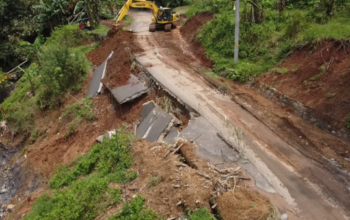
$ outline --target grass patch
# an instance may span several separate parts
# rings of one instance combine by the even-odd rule
[[[92,97],[90,97],[86,99],[83,99],[73,104],[68,106],[64,112],[63,111],[62,118],[64,120],[69,121],[73,120],[77,118],[82,119],[80,120],[92,121],[96,119],[92,104]]]
[[[37,139],[40,135],[40,131],[38,129],[34,129],[34,130],[31,134],[30,138],[29,139],[29,144],[34,144]]]
[[[188,213],[188,215],[190,220],[216,220],[216,219],[213,215],[209,213],[207,209],[205,207],[201,207],[201,208],[196,210],[191,213]]]
[[[107,32],[108,33],[110,29],[106,26],[104,25],[98,25],[96,29],[95,27],[95,29],[91,31],[87,31],[88,34],[96,34],[98,35],[107,36]]]
[[[218,77],[218,75],[211,71],[207,70],[205,70],[204,73],[208,76],[213,79],[217,79]]]
[[[318,74],[314,76],[309,78],[310,81],[316,81],[321,75],[322,74]]]
[[[50,187],[55,190],[50,194],[45,194],[39,198],[28,215],[25,218],[25,220],[42,220],[61,219],[63,215],[65,219],[93,219],[109,206],[114,204],[118,204],[122,201],[120,189],[109,189],[108,184],[112,182],[122,182],[122,178],[126,176],[125,170],[131,166],[131,161],[130,146],[134,139],[133,135],[119,131],[118,137],[120,148],[120,156],[119,158],[116,139],[104,140],[103,143],[95,145],[91,151],[85,155],[80,157],[69,165],[60,166],[50,180]],[[138,196],[134,203],[139,207],[140,200],[144,200]],[[145,210],[144,205],[136,211]]]
[[[322,66],[320,66],[318,70],[320,74],[322,74],[326,72],[326,68],[323,64]]]
[[[138,195],[134,198],[133,198],[130,204],[124,204],[124,208],[115,216],[109,217],[108,220],[125,220],[129,219],[129,215],[131,219],[154,220],[159,219],[159,220],[163,219],[155,212],[150,209],[147,209],[145,205],[144,206],[145,198],[139,195]]]
[[[273,68],[271,71],[274,73],[285,74],[286,73],[290,71],[286,68]]]
[[[149,188],[153,186],[157,185],[158,181],[158,178],[156,177],[152,177],[151,182],[150,180]]]
[[[111,182],[121,182],[123,177],[126,178],[126,174],[124,170],[129,168],[131,165],[131,157],[129,147],[132,142],[135,138],[130,134],[121,132],[118,134],[118,138],[120,146],[120,159],[119,161],[116,141],[115,137],[110,140],[105,140],[100,144],[95,145],[91,151],[87,154],[78,158],[71,166],[65,165],[59,167],[53,176],[50,181],[50,187],[54,189],[58,189],[63,186],[69,186],[72,182],[76,181],[79,176],[83,175],[87,175],[96,170],[101,177],[106,178]]]
[[[131,25],[134,21],[134,19],[126,15],[123,19],[122,22],[128,24],[130,24],[130,26],[123,27],[123,31],[124,29],[125,31],[129,30],[129,29]]]

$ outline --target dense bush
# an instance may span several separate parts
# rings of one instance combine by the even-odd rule
[[[102,211],[110,205],[118,203],[122,201],[120,189],[110,189],[108,186],[109,182],[107,178],[100,178],[97,173],[92,175],[75,182],[69,187],[65,189],[55,191],[52,196],[45,194],[42,196],[35,202],[31,211],[24,219],[27,220],[47,220],[58,219],[75,220],[79,219],[84,220],[93,219]]]
[[[276,9],[276,1],[258,1],[259,7],[264,7],[262,21],[257,23],[253,22],[251,18],[251,10],[252,4],[248,2],[242,3],[241,12],[239,52],[239,61],[237,65],[233,60],[234,54],[234,44],[235,18],[231,1],[205,1],[195,3],[187,13],[187,16],[192,16],[197,12],[208,10],[212,12],[216,12],[214,19],[203,26],[198,37],[199,41],[206,47],[206,53],[209,58],[214,61],[214,72],[218,74],[240,82],[244,82],[268,70],[282,59],[289,55],[293,49],[305,44],[309,41],[317,40],[320,38],[333,38],[337,39],[344,38],[349,39],[350,26],[349,19],[350,4],[346,4],[336,1],[334,10],[336,13],[331,17],[323,10],[316,10],[318,6],[323,7],[320,1],[287,1],[287,7],[279,13]]]
[[[41,108],[50,107],[56,107],[60,105],[63,99],[63,96],[66,91],[71,90],[75,91],[79,90],[83,79],[88,70],[89,66],[88,62],[82,53],[73,53],[71,49],[66,45],[50,44],[45,47],[42,50],[38,55],[39,63],[39,69],[41,77],[40,80],[41,88],[38,93],[38,104]]]
[[[134,198],[133,198],[130,204],[125,204],[123,209],[115,216],[108,218],[108,220],[130,220],[128,219],[135,220],[153,220],[162,219],[161,217],[156,214],[158,213],[156,213],[150,209],[146,208],[144,204],[145,198],[139,195],[138,195]]]

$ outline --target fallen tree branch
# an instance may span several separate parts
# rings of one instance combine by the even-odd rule
[[[196,174],[207,179],[211,179],[212,177],[204,173],[197,172]]]
[[[177,153],[184,144],[182,143],[179,147],[172,152],[172,154],[173,154]]]

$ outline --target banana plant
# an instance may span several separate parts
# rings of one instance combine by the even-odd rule
[[[38,11],[39,11],[39,14],[34,17],[34,19],[38,19],[41,23],[45,24],[49,27],[51,31],[53,31],[55,26],[61,23],[62,25],[66,19],[66,15],[68,14],[67,9],[69,2],[68,0],[58,0],[46,1],[40,0],[40,4],[38,5],[34,5],[33,8]]]

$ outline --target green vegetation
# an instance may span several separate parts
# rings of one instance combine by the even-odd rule
[[[206,47],[206,53],[215,63],[214,72],[220,75],[237,81],[244,82],[253,77],[265,72],[291,53],[295,49],[306,44],[311,41],[318,41],[326,38],[345,39],[349,39],[350,26],[349,19],[350,2],[337,0],[333,1],[329,0],[319,1],[300,1],[302,0],[286,1],[285,5],[281,4],[281,0],[263,0],[243,1],[241,6],[240,39],[240,48],[239,54],[240,60],[237,65],[233,60],[234,52],[235,10],[233,12],[234,1],[230,0],[215,0],[213,1],[205,0],[203,1],[195,2],[186,14],[188,18],[199,12],[209,11],[215,13],[214,19],[203,26],[198,37],[199,41]]]
[[[104,140],[103,143],[94,146],[92,150],[87,154],[78,158],[71,166],[60,166],[50,181],[50,187],[54,189],[58,189],[63,186],[69,186],[72,182],[76,181],[79,176],[84,175],[90,174],[93,170],[97,169],[97,177],[102,177],[107,178],[109,182],[121,182],[122,178],[126,176],[125,169],[128,169],[131,165],[131,157],[129,147],[132,142],[134,138],[132,135],[125,133],[121,132],[118,134],[118,138],[120,146],[120,160],[119,158],[116,141],[115,137],[114,139],[108,141]]]
[[[57,108],[63,103],[66,97],[65,93],[69,92],[73,93],[80,90],[80,86],[91,66],[83,52],[87,52],[95,49],[90,46],[80,46],[85,41],[92,40],[92,34],[87,32],[82,31],[72,26],[64,26],[55,30],[45,44],[36,49],[36,56],[32,58],[34,62],[26,69],[22,69],[23,75],[17,83],[17,88],[10,97],[5,100],[1,105],[6,113],[6,119],[10,127],[16,132],[32,133],[35,127],[34,115],[37,110],[43,110]],[[0,114],[0,120],[4,117]],[[92,48],[87,51],[86,48]]]
[[[115,216],[108,218],[108,220],[128,220],[130,214],[130,219],[135,220],[141,219],[144,220],[153,220],[160,219],[158,220],[164,219],[159,216],[155,212],[150,209],[147,209],[145,205],[144,204],[145,198],[139,195],[138,194],[135,198],[134,197],[129,205],[125,204],[123,209]]]
[[[189,219],[192,220],[215,220],[215,219],[208,211],[205,207],[201,207],[203,208],[198,209],[193,212],[189,214]]]
[[[50,187],[55,190],[50,194],[43,194],[33,206],[32,210],[25,218],[26,220],[39,219],[59,219],[63,216],[67,219],[94,219],[100,213],[110,205],[122,202],[121,194],[121,190],[117,189],[109,189],[108,184],[112,182],[122,182],[122,178],[126,176],[125,172],[131,165],[131,156],[129,148],[134,138],[131,134],[120,132],[118,135],[120,150],[120,157],[119,157],[116,139],[104,140],[102,144],[96,144],[89,153],[79,158],[69,165],[59,167],[50,181]],[[137,196],[136,203],[139,199]]]
[[[63,114],[62,115],[62,120],[65,122],[70,122],[69,126],[69,130],[65,136],[67,138],[71,136],[75,131],[80,124],[84,121],[90,121],[90,122],[96,119],[92,104],[92,98],[90,97],[87,99],[83,99],[67,107]]]
[[[158,178],[156,177],[152,177],[151,181],[150,182],[149,187],[155,186],[158,182]]]
[[[322,66],[320,66],[318,70],[321,75],[323,73],[326,72],[326,68],[323,64]]]
[[[121,131],[117,134],[120,148],[120,155],[119,155],[115,136],[110,140],[105,140],[100,144],[95,145],[90,152],[74,161],[69,165],[59,167],[50,181],[50,187],[55,190],[50,194],[43,194],[35,203],[31,211],[25,218],[25,220],[38,220],[61,219],[63,215],[65,219],[82,219],[86,220],[93,219],[108,207],[115,204],[119,204],[122,200],[120,189],[112,189],[107,186],[112,182],[122,182],[124,177],[126,181],[126,171],[131,165],[131,160],[130,147],[134,139],[133,135]],[[130,213],[131,219],[140,219],[141,216],[144,220],[162,219],[153,211],[144,205],[145,198],[138,195],[128,204],[124,204],[124,208],[115,216],[110,217],[109,220],[117,220],[128,219]],[[135,179],[137,175],[136,172],[131,172],[129,180]]]
[[[35,143],[35,142],[40,135],[40,131],[37,129],[35,129],[31,134],[30,138],[29,139],[29,144],[31,144]]]
[[[346,127],[349,129],[350,129],[350,112],[347,119]]]
[[[271,71],[274,73],[284,74],[288,72],[289,70],[286,68],[273,68]]]
[[[316,81],[321,75],[322,74],[318,74],[312,77],[311,76],[309,80],[312,81]]]

